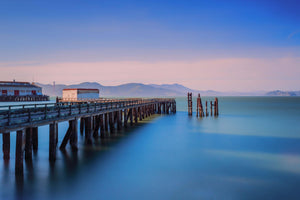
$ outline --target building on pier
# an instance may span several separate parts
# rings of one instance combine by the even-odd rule
[[[63,89],[63,95],[62,100],[65,101],[74,101],[89,100],[98,99],[99,97],[99,89],[95,89],[79,88],[69,88],[67,89]]]
[[[45,101],[50,100],[48,96],[42,94],[42,88],[38,86],[33,83],[25,82],[18,82],[14,81],[0,81],[0,101]]]

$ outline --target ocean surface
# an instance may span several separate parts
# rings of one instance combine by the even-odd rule
[[[219,97],[219,117],[196,118],[195,114],[190,118],[187,113],[187,103],[185,98],[177,98],[177,113],[169,115],[156,115],[131,128],[119,132],[114,136],[96,141],[92,147],[88,147],[83,144],[84,137],[79,134],[79,151],[74,153],[68,145],[66,152],[57,151],[57,161],[51,166],[48,160],[48,145],[49,133],[48,126],[39,127],[39,149],[33,156],[33,162],[24,162],[24,177],[15,177],[14,170],[15,146],[15,132],[11,132],[11,158],[9,162],[5,162],[0,158],[0,200],[22,199],[31,200],[93,199],[190,199],[219,200],[278,199],[300,199],[300,97]],[[67,123],[59,123],[59,145],[62,140],[67,129]],[[213,100],[213,98],[203,98],[202,101]],[[194,110],[196,106],[196,99],[194,99]],[[2,136],[0,142],[2,147]]]

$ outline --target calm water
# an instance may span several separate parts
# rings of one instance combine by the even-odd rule
[[[15,199],[28,199],[32,200],[47,199],[158,199],[269,199],[300,199],[300,98],[278,97],[274,98],[252,97],[224,97],[219,99],[220,108],[220,114],[218,118],[211,117],[200,119],[186,116],[186,98],[177,98],[177,115],[161,116],[155,116],[126,131],[119,132],[117,136],[97,141],[93,147],[84,147],[83,142],[83,136],[79,137],[79,151],[73,154],[68,147],[67,153],[57,152],[57,161],[51,166],[48,161],[48,126],[39,127],[39,150],[33,157],[32,163],[24,163],[24,179],[14,177],[15,132],[11,138],[11,160],[7,164],[0,158],[0,199],[6,200]],[[59,123],[59,144],[67,128],[67,123]]]

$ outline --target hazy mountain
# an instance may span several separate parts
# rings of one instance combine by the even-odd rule
[[[129,96],[134,97],[167,96],[182,96],[182,93],[168,89],[156,87],[150,86],[152,85],[148,85],[137,83],[132,83],[124,84],[116,86],[104,86],[98,83],[94,82],[85,82],[83,83],[71,85],[61,85],[63,84],[53,86],[54,85],[37,83],[43,90],[43,93],[50,96],[62,96],[62,90],[66,88],[90,88],[99,89],[100,91],[100,96]]]
[[[54,87],[50,84],[35,83],[43,88],[43,93],[50,96],[62,96],[62,90],[66,88],[94,88],[100,90],[100,96],[111,96],[124,97],[128,96],[133,97],[140,97],[163,96],[186,96],[188,92],[192,92],[195,97],[199,92],[203,96],[300,96],[300,91],[280,91],[280,90],[268,92],[263,91],[251,92],[220,92],[212,90],[195,90],[191,89],[179,84],[161,84],[163,85],[151,84],[147,85],[139,83],[132,83],[124,84],[116,86],[104,86],[96,82],[82,82],[84,83],[69,85],[59,84]]]
[[[300,91],[285,91],[277,90],[275,91],[267,92],[266,95],[269,96],[300,96]]]

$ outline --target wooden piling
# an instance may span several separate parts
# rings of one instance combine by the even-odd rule
[[[10,134],[9,132],[7,133],[2,133],[3,149],[2,147],[3,151],[3,159],[5,160],[9,160],[10,158]]]
[[[104,123],[103,116],[105,115],[101,114],[100,115],[100,137],[104,137]]]
[[[105,113],[104,116],[104,124],[105,122],[104,126],[106,133],[108,130],[108,120],[109,122],[108,117],[108,113]]]
[[[91,136],[92,126],[91,119],[92,121],[91,117],[86,117],[85,120],[85,144],[90,145],[92,144],[92,140]]]
[[[16,134],[16,144],[15,161],[15,174],[19,176],[19,175],[23,175],[23,130],[18,130]]]
[[[130,125],[133,126],[133,109],[131,108],[129,112],[130,114]]]
[[[57,125],[57,122],[55,121],[49,125],[49,160],[51,161],[55,161],[56,159],[56,140],[57,132],[56,134],[57,128],[56,129]],[[26,154],[25,155],[26,157]]]
[[[206,112],[206,116],[208,116],[209,115],[208,110],[208,105],[206,100],[205,106]]]
[[[70,143],[72,150],[78,150],[78,145],[77,147],[78,143],[78,121],[76,117],[75,119],[71,121],[72,130],[71,133],[70,139]]]
[[[26,128],[25,137],[25,160],[32,160],[32,128],[30,127],[31,128]]]
[[[127,109],[124,109],[124,127],[127,128],[127,124],[128,118]]]
[[[96,138],[99,136],[99,132],[100,124],[99,116],[97,115],[98,116],[94,116],[94,126],[93,137]]]
[[[115,129],[114,124],[114,119],[113,114],[111,111],[109,114],[109,121],[110,133],[113,133],[114,131],[114,127]]]
[[[192,116],[193,109],[192,108],[192,93],[188,93],[188,115],[191,116]]]
[[[116,111],[117,119],[117,129],[118,131],[121,130],[122,123],[121,122],[121,111],[119,110],[120,111]]]
[[[80,120],[80,130],[81,136],[83,133],[85,124],[84,126],[84,117],[81,117]]]
[[[210,112],[212,117],[213,111],[212,113],[213,105],[212,101],[210,101]]]
[[[34,151],[37,151],[38,149],[38,127],[32,127],[32,147]]]

